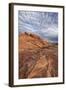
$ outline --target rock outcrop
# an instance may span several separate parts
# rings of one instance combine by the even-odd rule
[[[58,75],[58,45],[52,44],[50,43],[46,40],[41,39],[40,37],[34,34],[29,33],[25,32],[26,33],[21,33],[19,36],[19,79],[30,78],[40,78],[44,77],[42,78],[47,77],[57,77]]]

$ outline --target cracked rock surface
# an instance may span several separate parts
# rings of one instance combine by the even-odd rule
[[[49,42],[46,40],[41,39],[39,36],[29,33],[24,32],[26,33],[21,33],[19,36],[19,79],[30,78],[37,78],[56,77],[58,76],[58,46],[57,44],[53,44]]]

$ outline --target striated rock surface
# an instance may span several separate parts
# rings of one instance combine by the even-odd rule
[[[26,33],[21,33],[19,36],[19,79],[30,78],[35,78],[50,77],[57,77],[58,75],[58,45],[56,44],[52,44],[50,43],[46,40],[41,39],[39,36],[29,33],[25,32]]]

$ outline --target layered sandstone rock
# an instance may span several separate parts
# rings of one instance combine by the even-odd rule
[[[24,32],[26,33],[21,33],[19,36],[19,77],[20,79],[27,78],[35,78],[50,77],[57,77],[58,75],[58,46],[54,44],[49,43],[47,40],[44,40],[42,39],[38,36],[34,34],[28,33]]]

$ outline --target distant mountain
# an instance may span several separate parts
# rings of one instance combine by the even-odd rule
[[[47,40],[44,40],[42,39],[38,36],[34,34],[25,32],[24,33],[20,33],[19,36],[19,76],[20,80],[22,78],[35,78],[50,77],[54,77],[58,76],[58,45],[49,43]]]

